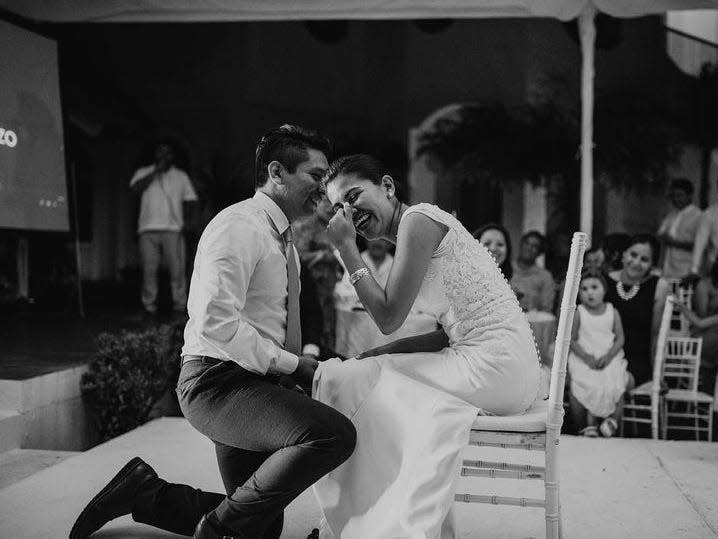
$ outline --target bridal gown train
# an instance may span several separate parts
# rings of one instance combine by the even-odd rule
[[[323,539],[388,539],[451,538],[457,535],[453,514],[453,497],[463,448],[467,445],[470,427],[477,413],[504,415],[520,413],[528,409],[537,397],[539,385],[539,365],[533,335],[515,297],[491,255],[454,217],[430,204],[418,204],[406,210],[398,234],[402,233],[405,216],[417,211],[446,226],[448,231],[433,256],[415,304],[420,310],[434,314],[449,338],[449,347],[434,353],[390,354],[359,360],[331,360],[321,363],[314,377],[313,397],[347,414],[357,429],[356,451],[346,462],[318,482],[313,488],[324,515],[319,536]]]

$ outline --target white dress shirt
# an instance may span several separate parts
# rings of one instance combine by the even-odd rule
[[[140,204],[140,211],[138,221],[138,233],[149,231],[181,231],[183,227],[183,202],[197,201],[197,196],[189,178],[186,173],[176,167],[172,166],[152,181],[142,193]],[[137,169],[130,182],[130,188],[141,179],[154,172],[155,164]]]
[[[207,225],[198,244],[188,298],[189,319],[185,329],[182,355],[203,355],[236,362],[245,369],[257,373],[293,373],[298,364],[298,357],[283,349],[286,336],[288,283],[284,241],[282,236],[289,226],[287,217],[272,199],[263,193],[257,192],[254,197],[235,204],[223,210]],[[299,264],[297,252],[292,251]]]

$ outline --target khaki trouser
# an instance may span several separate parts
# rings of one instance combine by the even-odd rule
[[[162,260],[169,269],[173,309],[179,311],[185,311],[187,299],[185,268],[185,254],[184,239],[181,232],[167,231],[146,231],[139,234],[139,249],[142,266],[142,287],[141,298],[144,308],[149,312],[155,312],[157,308],[158,282],[158,271]]]

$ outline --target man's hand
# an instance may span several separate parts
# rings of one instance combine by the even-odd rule
[[[299,356],[299,361],[296,370],[290,375],[301,387],[310,387],[312,383],[315,371],[316,371],[318,364],[317,360],[313,356],[307,355]]]

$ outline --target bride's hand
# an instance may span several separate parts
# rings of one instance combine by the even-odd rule
[[[329,222],[327,229],[328,236],[331,242],[339,249],[342,244],[355,244],[356,240],[356,231],[353,222],[353,209],[350,204],[344,203],[342,208],[337,211]]]

